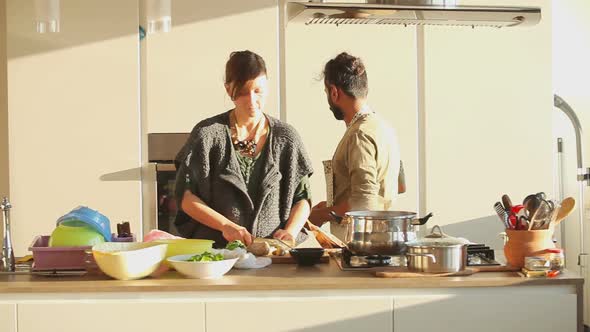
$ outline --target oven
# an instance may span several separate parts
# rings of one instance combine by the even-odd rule
[[[146,176],[148,184],[143,190],[145,203],[144,206],[144,213],[148,212],[149,220],[146,224],[148,229],[144,229],[144,234],[151,229],[155,228],[175,235],[179,235],[174,223],[178,208],[176,203],[175,188],[176,168],[174,164],[174,159],[189,137],[189,133],[155,133],[153,134],[148,134],[148,157],[149,165]]]

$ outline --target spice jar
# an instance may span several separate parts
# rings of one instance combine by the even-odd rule
[[[565,260],[564,253],[563,249],[559,248],[552,248],[546,250],[550,264],[550,269],[554,271],[562,271],[564,268],[564,262]]]

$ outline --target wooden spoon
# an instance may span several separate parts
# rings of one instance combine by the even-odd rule
[[[560,222],[571,214],[571,213],[575,208],[576,202],[574,198],[572,197],[566,197],[561,203],[561,207],[559,210],[556,220],[555,219],[554,225],[557,226]]]

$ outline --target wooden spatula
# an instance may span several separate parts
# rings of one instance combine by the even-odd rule
[[[561,203],[561,208],[560,208],[556,219],[554,223],[555,226],[559,224],[562,220],[569,216],[574,209],[575,209],[576,203],[575,199],[572,197],[566,197]]]

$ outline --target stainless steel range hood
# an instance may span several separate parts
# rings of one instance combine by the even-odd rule
[[[528,26],[537,24],[541,18],[541,9],[534,7],[507,7],[461,6],[439,4],[434,0],[361,0],[353,2],[343,3],[317,1],[311,2],[288,2],[287,7],[288,23],[321,24],[380,24],[411,25],[442,25],[449,26],[494,27],[499,28],[503,27]]]

